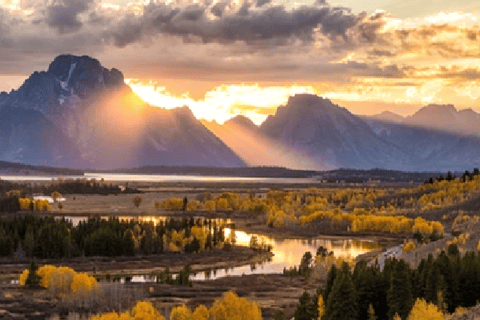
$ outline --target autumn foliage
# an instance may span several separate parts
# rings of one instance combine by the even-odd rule
[[[210,310],[205,305],[200,305],[192,312],[190,308],[185,305],[174,307],[171,311],[169,319],[172,320],[258,320],[262,319],[260,308],[255,303],[251,302],[244,298],[240,298],[234,292],[226,292],[221,299],[215,301]],[[153,305],[151,302],[143,301],[137,303],[132,310],[121,313],[112,312],[93,316],[89,320],[161,320],[165,319]]]
[[[76,293],[84,294],[88,293],[96,288],[97,282],[95,278],[84,273],[76,273],[73,269],[64,266],[56,267],[52,265],[45,265],[38,268],[37,274],[39,277],[39,285],[44,288],[47,289],[55,295],[64,297],[71,293],[75,294]],[[22,272],[19,278],[20,285],[24,287],[30,271],[27,269]]]

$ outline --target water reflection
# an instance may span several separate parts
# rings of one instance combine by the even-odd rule
[[[269,260],[259,264],[247,265],[240,267],[220,269],[198,273],[192,277],[192,280],[209,280],[216,279],[227,276],[238,276],[252,274],[263,274],[282,273],[285,268],[289,268],[299,264],[304,253],[310,251],[314,256],[318,247],[322,246],[329,251],[333,251],[336,257],[355,257],[361,254],[375,250],[380,249],[381,245],[374,241],[353,239],[327,239],[323,238],[299,239],[280,239],[258,234],[249,234],[243,231],[235,230],[236,244],[242,246],[249,246],[252,237],[254,236],[258,239],[258,243],[263,243],[272,247],[272,253],[275,255]],[[150,216],[140,217],[125,216],[118,219],[123,220],[129,220],[133,219],[144,222],[147,221],[157,224],[169,218],[163,217]],[[128,281],[135,282],[152,282],[156,281],[156,277],[151,275],[138,275],[132,277]],[[89,217],[64,217],[72,221],[73,225],[78,225],[81,221],[85,221]],[[230,224],[231,220],[216,219],[217,224]],[[225,234],[227,238],[232,231],[230,228],[225,228]],[[122,277],[121,283],[128,280]],[[106,216],[102,219],[109,219]]]
[[[300,184],[316,182],[319,181],[312,178],[272,178],[250,177],[213,176],[189,175],[159,175],[123,174],[89,173],[85,173],[84,175],[73,176],[55,175],[47,175],[43,176],[37,175],[0,175],[0,180],[17,181],[50,181],[58,179],[68,180],[85,179],[92,179],[109,181],[114,182],[209,182],[262,183],[276,184],[280,183],[285,184]]]

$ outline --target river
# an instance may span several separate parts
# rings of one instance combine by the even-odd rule
[[[374,241],[344,238],[338,239],[328,239],[324,237],[318,237],[310,239],[283,239],[267,236],[260,234],[251,234],[235,229],[236,245],[249,246],[250,241],[253,236],[257,237],[259,243],[264,243],[271,246],[274,255],[270,261],[266,261],[262,264],[241,266],[229,269],[220,269],[210,272],[204,272],[198,273],[192,277],[192,280],[212,280],[227,276],[238,276],[252,274],[263,274],[282,273],[285,268],[290,268],[298,265],[305,252],[310,251],[314,257],[318,247],[322,246],[331,251],[338,257],[350,257],[354,258],[361,254],[379,249],[383,246]],[[123,216],[118,219],[123,220],[138,219],[141,221],[148,221],[156,224],[167,219],[167,217],[154,217],[150,216],[138,217],[133,217]],[[131,282],[152,282],[157,279],[149,275],[138,275],[132,277]],[[67,217],[65,219],[72,221],[73,225],[77,225],[81,221],[85,221],[87,217]],[[220,220],[216,223],[230,223],[230,220]],[[226,237],[230,234],[231,229],[225,228]],[[102,217],[106,219],[109,217]]]

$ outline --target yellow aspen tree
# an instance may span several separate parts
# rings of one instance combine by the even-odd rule
[[[439,310],[438,306],[431,303],[427,303],[424,299],[418,298],[415,303],[408,317],[408,320],[443,320],[445,317],[443,313]]]
[[[194,320],[208,320],[210,316],[210,313],[208,309],[205,305],[201,304],[203,305],[199,305],[192,314],[191,319]]]
[[[318,298],[317,304],[318,316],[318,320],[321,320],[323,316],[325,313],[325,306],[323,296],[320,294]]]
[[[376,320],[377,318],[375,314],[375,312],[372,304],[369,304],[368,313],[368,319],[371,320]]]
[[[173,308],[170,314],[170,320],[191,320],[191,316],[192,316],[190,309],[185,305],[184,304]]]
[[[163,320],[165,319],[158,311],[153,305],[151,302],[143,301],[139,302],[137,302],[135,306],[133,308],[131,314],[131,319],[136,320]]]

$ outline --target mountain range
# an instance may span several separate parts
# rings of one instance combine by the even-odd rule
[[[0,94],[0,160],[40,165],[65,166],[75,168],[91,168],[95,169],[139,166],[146,165],[182,165],[195,164],[205,166],[245,166],[244,162],[219,139],[196,119],[188,108],[169,110],[150,106],[141,100],[124,82],[124,75],[118,70],[105,68],[96,60],[86,56],[61,55],[52,62],[47,71],[33,73],[18,90]]]
[[[96,60],[87,56],[60,55],[52,62],[46,71],[34,72],[17,91],[0,93],[0,160],[30,164],[99,169],[128,168],[152,165],[163,165],[225,167],[244,167],[249,165],[280,166],[296,169],[327,170],[338,168],[370,169],[375,168],[415,171],[463,171],[480,165],[480,115],[471,109],[458,111],[451,105],[428,105],[407,118],[387,111],[375,116],[358,116],[324,98],[308,94],[293,95],[284,106],[279,106],[275,114],[270,116],[259,127],[246,117],[238,116],[222,124],[197,119],[187,107],[169,110],[148,105],[125,84],[123,74],[118,70],[105,68]]]

